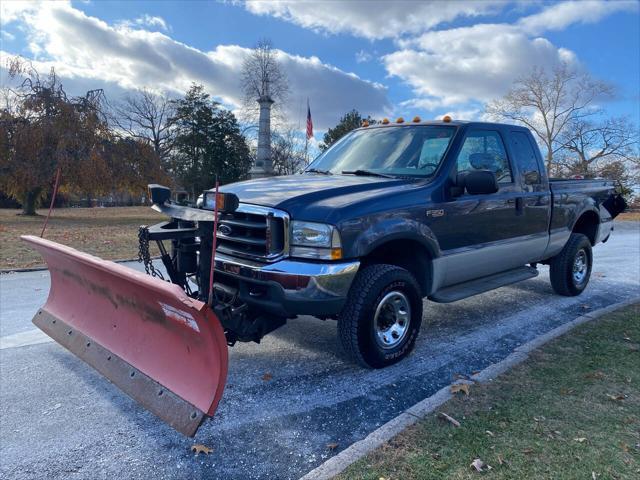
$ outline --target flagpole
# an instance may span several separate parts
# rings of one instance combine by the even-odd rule
[[[305,141],[304,158],[305,166],[309,165],[308,158],[308,145],[309,137],[307,133],[307,131],[305,131]],[[307,96],[307,111],[308,113],[310,108],[309,103],[309,99]],[[307,117],[307,121],[308,123],[308,119]]]

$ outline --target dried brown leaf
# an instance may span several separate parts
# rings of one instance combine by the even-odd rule
[[[272,380],[273,377],[271,373],[268,372],[263,374],[262,379],[264,381],[268,381]]]
[[[615,401],[621,401],[625,399],[625,395],[621,394],[607,394],[607,397],[612,400]]]
[[[195,444],[191,447],[191,451],[195,453],[196,456],[202,453],[206,454],[206,455],[210,454],[213,450],[213,449],[201,444]]]
[[[450,389],[451,393],[455,394],[459,392],[463,392],[464,394],[468,396],[470,392],[470,388],[468,384],[460,383],[462,384],[453,384]]]
[[[339,445],[338,443],[328,443],[326,446],[328,450],[332,451],[336,449]]]

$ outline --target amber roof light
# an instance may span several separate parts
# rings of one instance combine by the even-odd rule
[[[415,116],[412,121],[415,123],[419,123],[421,120],[422,119],[418,116]]]
[[[364,119],[361,126],[364,127],[368,127],[369,125],[369,121],[365,119]]]
[[[396,119],[396,123],[404,123],[404,121],[403,117],[399,117]]]
[[[452,121],[452,120],[451,116],[447,115],[444,115],[442,119],[443,122],[448,123]]]
[[[387,118],[383,118],[382,122],[381,123],[385,125],[388,124],[389,124],[389,119]]]

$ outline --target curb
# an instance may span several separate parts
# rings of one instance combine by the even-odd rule
[[[341,473],[348,467],[430,413],[454,396],[450,393],[450,385],[447,385],[431,396],[417,403],[369,434],[363,439],[353,444],[303,476],[299,480],[328,480]],[[608,313],[635,303],[640,302],[639,296],[582,315],[514,349],[512,353],[502,360],[487,367],[477,374],[468,377],[479,383],[488,383],[501,374],[526,360],[531,352],[578,326],[596,319]]]

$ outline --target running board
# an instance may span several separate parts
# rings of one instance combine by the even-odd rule
[[[440,303],[450,303],[508,285],[532,278],[536,277],[538,273],[537,269],[526,266],[525,266],[499,273],[444,288],[436,292],[428,298],[431,300]]]

